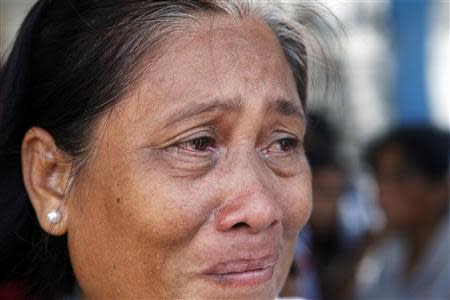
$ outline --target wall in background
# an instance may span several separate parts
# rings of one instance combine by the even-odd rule
[[[36,1],[34,0],[0,0],[0,53],[2,56],[10,50],[11,44],[22,21],[25,16],[30,8]]]

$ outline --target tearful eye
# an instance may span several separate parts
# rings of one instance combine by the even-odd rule
[[[279,146],[280,150],[285,152],[288,151],[292,150],[296,148],[298,144],[298,140],[296,139],[290,138],[286,138],[278,141]]]
[[[264,153],[266,154],[271,153],[283,153],[292,151],[297,148],[298,144],[299,144],[299,140],[294,138],[284,138],[278,140],[270,145],[269,147],[265,149]]]
[[[178,146],[184,150],[190,151],[194,151],[203,152],[211,149],[216,147],[216,144],[214,139],[209,137],[198,137],[200,138],[195,138],[185,142],[179,144]]]

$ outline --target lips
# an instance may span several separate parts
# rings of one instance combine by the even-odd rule
[[[278,255],[270,254],[254,259],[239,259],[223,261],[213,265],[201,273],[201,276],[208,280],[210,280],[220,285],[239,287],[245,287],[259,285],[269,280],[273,276],[274,267],[278,260]]]

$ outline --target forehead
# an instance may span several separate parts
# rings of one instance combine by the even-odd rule
[[[397,144],[393,143],[389,143],[384,146],[380,149],[376,155],[376,165],[380,167],[384,166],[385,167],[392,167],[392,168],[400,166],[406,165],[407,163],[402,152],[402,150]]]
[[[152,104],[146,105],[139,100],[138,113],[147,115],[156,111],[161,112],[169,106],[184,105],[189,102],[196,103],[205,101],[221,99],[238,99],[245,104],[254,105],[258,100],[275,101],[282,99],[291,99],[301,107],[301,103],[297,93],[295,81],[282,49],[276,37],[267,25],[256,17],[249,17],[243,20],[235,20],[227,16],[218,15],[214,17],[204,17],[168,38],[161,54],[157,60],[153,62],[137,91],[139,99],[148,99]]]

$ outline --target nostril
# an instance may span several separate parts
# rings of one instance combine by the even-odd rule
[[[248,224],[249,223],[243,222],[238,222],[232,226],[232,229],[239,230],[244,229],[248,229],[253,227]],[[280,222],[277,220],[275,220],[268,226],[264,228],[272,227],[278,224]]]
[[[233,229],[240,230],[238,229],[249,227],[249,225],[247,223],[243,222],[239,222],[232,226]]]

